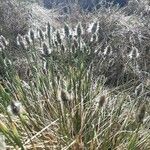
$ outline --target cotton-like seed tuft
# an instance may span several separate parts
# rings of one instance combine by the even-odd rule
[[[78,43],[76,39],[74,39],[73,44],[74,42],[74,47],[77,48],[78,48]]]
[[[56,38],[58,43],[61,44],[62,42],[61,37],[59,31],[57,31],[56,34]]]
[[[33,42],[34,42],[35,36],[34,32],[32,31],[34,30],[30,30],[29,35],[30,33],[30,37],[32,41]]]
[[[69,37],[70,34],[69,27],[66,23],[64,27],[64,32],[66,37]]]
[[[137,97],[141,95],[144,91],[144,87],[142,82],[141,84],[138,85],[135,90],[135,94]]]
[[[137,122],[141,124],[142,122],[143,124],[144,115],[145,117],[146,109],[145,104],[142,104],[139,108],[138,112],[137,113],[136,118]]]
[[[61,46],[61,51],[64,52],[65,52],[65,48],[63,44]]]
[[[82,37],[81,36],[83,33],[83,28],[81,24],[82,23],[78,23],[77,27],[76,28],[76,32],[78,37]]]
[[[51,52],[46,43],[43,43],[43,52],[45,57],[46,55],[46,57],[50,55]]]
[[[98,24],[99,23],[95,22],[92,27],[91,32],[93,34],[95,34],[97,30]]]
[[[32,45],[31,44],[31,41],[29,37],[27,36],[25,36],[25,40],[28,46]]]
[[[55,46],[58,47],[58,42],[56,41],[54,41]]]
[[[47,28],[47,33],[49,37],[51,30],[51,28],[50,23],[48,21]]]
[[[5,47],[7,47],[7,46],[9,43],[4,36],[1,35],[0,38],[0,40]]]
[[[106,100],[106,96],[104,95],[103,94],[100,98],[99,103],[99,107],[102,107],[104,104]]]
[[[61,98],[63,102],[68,102],[69,100],[69,95],[66,91],[62,90],[61,91]]]
[[[42,41],[44,41],[44,34],[42,30],[40,28],[39,31],[39,36]]]
[[[26,50],[26,48],[23,38],[20,34],[18,34],[17,39],[17,45],[19,46],[24,50]]]
[[[107,45],[109,46],[106,46],[105,50],[104,48],[104,53],[102,53],[106,56],[110,56],[112,54],[112,50],[111,46]]]
[[[139,53],[137,48],[133,46],[131,52],[129,53],[129,57],[130,59],[137,58],[138,58],[140,54]]]
[[[5,47],[0,41],[0,51],[4,50],[5,48]]]
[[[17,45],[20,45],[20,42],[24,40],[23,39],[21,35],[19,33],[16,40],[17,40]]]
[[[97,34],[93,34],[91,40],[91,42],[97,42],[98,38]]]
[[[11,114],[16,116],[21,114],[22,110],[22,106],[20,102],[16,101],[12,101],[8,107],[7,106],[7,111]]]

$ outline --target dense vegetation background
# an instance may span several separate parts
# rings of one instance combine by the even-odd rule
[[[102,3],[109,2],[113,2],[115,4],[119,4],[120,6],[124,6],[126,5],[128,0],[89,0],[91,1],[87,0],[79,0],[81,1],[73,0],[55,0],[57,1],[51,0],[43,0],[44,6],[47,8],[52,8],[52,7],[57,5],[60,4],[67,5],[73,3],[71,4],[76,3],[78,3],[80,6],[82,8],[86,10],[86,9],[90,11],[91,10],[95,8],[93,7],[97,7],[96,6],[101,4]]]
[[[105,3],[100,0],[86,1],[56,1],[52,6],[49,2],[55,1],[47,1],[33,0],[29,1],[21,0],[0,0],[0,136],[4,137],[0,142],[0,149],[64,149],[81,150],[85,149],[96,150],[100,149],[105,150],[117,150],[124,149],[132,150],[141,149],[146,150],[150,149],[150,43],[150,4],[149,0],[137,0],[117,1],[120,5],[114,5],[114,3]],[[68,4],[60,3],[64,2]]]

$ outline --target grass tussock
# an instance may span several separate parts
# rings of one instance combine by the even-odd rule
[[[119,9],[113,7],[109,9],[101,8],[97,14],[93,13],[89,15],[96,17],[85,23],[82,20],[73,26],[66,21],[63,28],[55,28],[48,22],[43,30],[39,28],[30,29],[28,33],[23,35],[17,34],[16,43],[19,49],[23,54],[22,60],[13,57],[8,53],[11,46],[8,39],[2,36],[0,38],[0,62],[1,66],[0,95],[0,131],[5,138],[6,145],[7,149],[60,149],[65,150],[69,149],[76,150],[91,149],[89,150],[127,149],[132,150],[137,149],[150,150],[150,113],[149,109],[150,105],[149,98],[150,94],[149,69],[149,44],[148,40],[150,36],[148,31],[149,29],[146,22],[140,23],[141,18],[137,16],[138,12],[136,9],[132,16],[126,16],[127,7]],[[124,23],[122,17],[127,18],[126,23]],[[133,31],[133,25],[137,26]]]

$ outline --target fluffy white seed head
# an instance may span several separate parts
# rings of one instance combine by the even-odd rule
[[[138,50],[135,46],[133,46],[131,51],[128,56],[129,56],[130,59],[134,58],[138,58],[140,55],[139,51]]]
[[[21,114],[24,110],[22,104],[18,101],[12,101],[8,107],[7,108],[7,112],[12,115],[16,116]]]
[[[83,33],[83,28],[81,24],[82,23],[78,23],[77,27],[76,28],[76,33],[79,38]]]
[[[5,47],[7,47],[9,43],[4,36],[1,35],[0,38],[0,40]]]

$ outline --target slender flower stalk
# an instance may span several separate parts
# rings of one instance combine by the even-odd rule
[[[48,21],[47,28],[47,33],[48,37],[49,47],[51,47],[51,27],[49,22]]]

